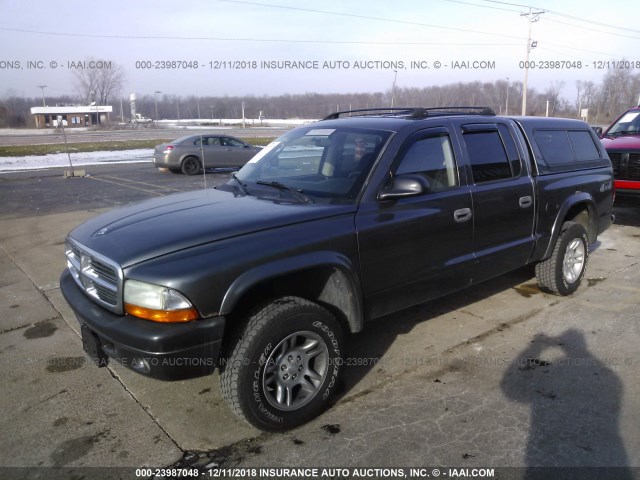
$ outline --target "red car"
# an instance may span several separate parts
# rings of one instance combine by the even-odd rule
[[[640,105],[630,109],[623,114],[609,127],[602,133],[601,140],[612,162],[615,179],[616,195],[640,195]]]

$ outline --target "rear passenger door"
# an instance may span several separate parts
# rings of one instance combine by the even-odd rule
[[[204,164],[205,168],[210,168],[216,166],[216,160],[219,156],[221,148],[219,138],[214,136],[201,136],[202,146],[202,153],[204,156]],[[200,142],[197,143],[198,148],[200,148]]]
[[[525,264],[532,254],[535,242],[534,237],[535,202],[533,182],[529,174],[529,169],[523,160],[514,140],[514,133],[510,124],[498,121],[490,123],[461,124],[462,138],[467,154],[471,193],[473,202],[473,249],[477,263],[473,278],[474,283],[508,272]]]

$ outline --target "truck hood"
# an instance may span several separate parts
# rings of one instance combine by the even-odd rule
[[[615,137],[603,137],[601,140],[606,150],[625,150],[640,149],[640,135],[634,134],[636,135],[626,135]]]
[[[183,249],[245,234],[338,215],[355,213],[356,205],[308,204],[297,204],[279,203],[273,200],[257,198],[252,196],[235,196],[231,193],[212,189],[193,191],[145,201],[135,205],[113,210],[98,216],[77,227],[68,235],[83,245],[115,261],[123,268],[156,257]]]

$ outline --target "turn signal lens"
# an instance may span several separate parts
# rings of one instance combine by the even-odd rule
[[[147,308],[125,303],[125,313],[141,318],[157,322],[172,323],[188,322],[197,319],[198,315],[194,308],[170,311],[162,310],[156,310]]]

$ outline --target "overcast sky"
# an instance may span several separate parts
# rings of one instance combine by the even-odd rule
[[[75,94],[71,70],[78,62],[94,56],[121,65],[127,74],[123,93],[153,94],[156,90],[168,95],[273,95],[312,92],[370,92],[391,90],[397,70],[397,87],[420,87],[457,82],[505,80],[522,81],[528,28],[525,4],[484,0],[325,0],[321,2],[282,0],[231,1],[227,0],[114,0],[102,2],[80,0],[48,1],[0,0],[0,95],[41,96],[39,85],[46,85],[45,96]],[[532,26],[532,39],[538,42],[529,59],[536,62],[573,62],[555,69],[530,69],[529,86],[542,91],[555,81],[565,81],[565,95],[574,90],[577,79],[599,82],[607,71],[602,61],[627,59],[640,62],[640,27],[635,26],[640,15],[640,2],[635,0],[601,1],[565,1],[534,0],[533,9],[546,10]],[[264,61],[302,61],[308,69],[286,68],[277,62],[272,69],[265,68]]]

